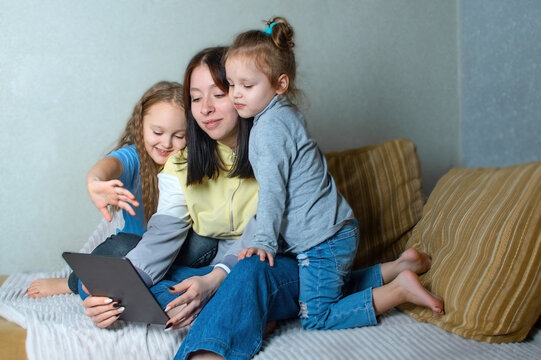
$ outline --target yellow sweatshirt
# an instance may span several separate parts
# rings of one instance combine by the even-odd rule
[[[211,180],[206,177],[201,184],[186,186],[187,170],[186,152],[182,151],[170,157],[158,178],[160,192],[157,211],[148,222],[147,230],[138,245],[126,255],[138,270],[148,287],[158,282],[165,274],[173,262],[182,246],[191,227],[199,235],[224,240],[219,242],[219,259],[213,259],[214,264],[228,273],[237,260],[237,255],[243,245],[238,239],[242,234],[250,220],[256,214],[259,187],[255,179],[228,178],[228,171],[233,163],[233,150],[220,143],[217,149],[227,169],[220,171],[219,176]],[[235,246],[220,252],[221,243],[232,244],[226,240],[234,240]]]
[[[234,155],[232,149],[225,145],[218,143],[219,153],[227,171],[220,171],[219,176],[211,180],[205,178],[201,184],[186,186],[187,170],[186,150],[173,155],[166,164],[162,173],[176,176],[182,188],[192,222],[192,228],[198,235],[221,239],[227,239],[238,238],[243,232],[249,220],[255,215],[257,208],[259,186],[255,179],[248,179],[230,178],[227,173],[233,165]]]

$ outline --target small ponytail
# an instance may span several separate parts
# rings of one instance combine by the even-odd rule
[[[271,84],[276,87],[278,86],[278,79],[283,74],[287,75],[289,79],[289,85],[287,89],[283,94],[293,103],[299,92],[295,85],[296,71],[296,64],[295,55],[293,49],[295,45],[293,40],[294,34],[294,30],[284,17],[274,17],[269,20],[264,22],[267,26],[266,30],[253,30],[247,31],[238,35],[229,49],[225,57],[224,62],[233,57],[237,56],[241,56],[253,59],[256,65],[266,76]]]
[[[282,50],[292,50],[295,45],[293,41],[294,34],[294,30],[284,17],[274,17],[266,22],[267,28],[266,32],[271,38],[275,46]]]

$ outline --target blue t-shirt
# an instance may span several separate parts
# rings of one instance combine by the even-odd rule
[[[123,183],[125,188],[131,192],[139,203],[139,207],[132,207],[137,215],[133,216],[124,210],[122,210],[122,214],[125,221],[125,226],[121,229],[117,229],[117,233],[120,232],[135,234],[142,236],[145,231],[146,233],[146,225],[144,219],[144,211],[142,197],[141,186],[139,182],[139,178],[140,164],[138,155],[136,151],[135,145],[129,145],[113,151],[107,156],[115,157],[122,163],[123,171],[119,179]]]

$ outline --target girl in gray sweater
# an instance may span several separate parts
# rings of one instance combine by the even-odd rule
[[[313,138],[308,134],[304,117],[290,100],[297,90],[294,85],[296,69],[292,28],[285,19],[278,17],[269,21],[266,31],[253,30],[238,35],[226,56],[226,73],[230,88],[229,94],[240,116],[245,118],[254,117],[249,143],[249,159],[260,187],[258,194],[259,198],[254,231],[249,235],[251,246],[239,253],[239,259],[257,254],[263,262],[267,258],[272,267],[278,248],[278,238],[284,238],[286,251],[295,253],[299,262],[301,322],[306,329],[338,329],[377,324],[376,315],[400,303],[408,301],[428,306],[437,314],[443,314],[443,302],[422,287],[414,271],[409,275],[395,276],[403,290],[414,290],[416,296],[398,296],[385,287],[380,264],[354,273],[354,281],[348,281],[359,238],[359,229],[352,210],[338,190],[332,176],[328,173],[326,161]],[[429,266],[429,257],[412,250],[417,258],[422,258],[423,267]],[[389,291],[377,295],[373,288]]]

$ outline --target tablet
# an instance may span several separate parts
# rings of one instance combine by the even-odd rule
[[[70,252],[64,252],[62,256],[92,295],[109,297],[121,303],[125,308],[119,319],[150,324],[165,324],[169,318],[152,294],[128,258],[100,256],[96,255]]]

